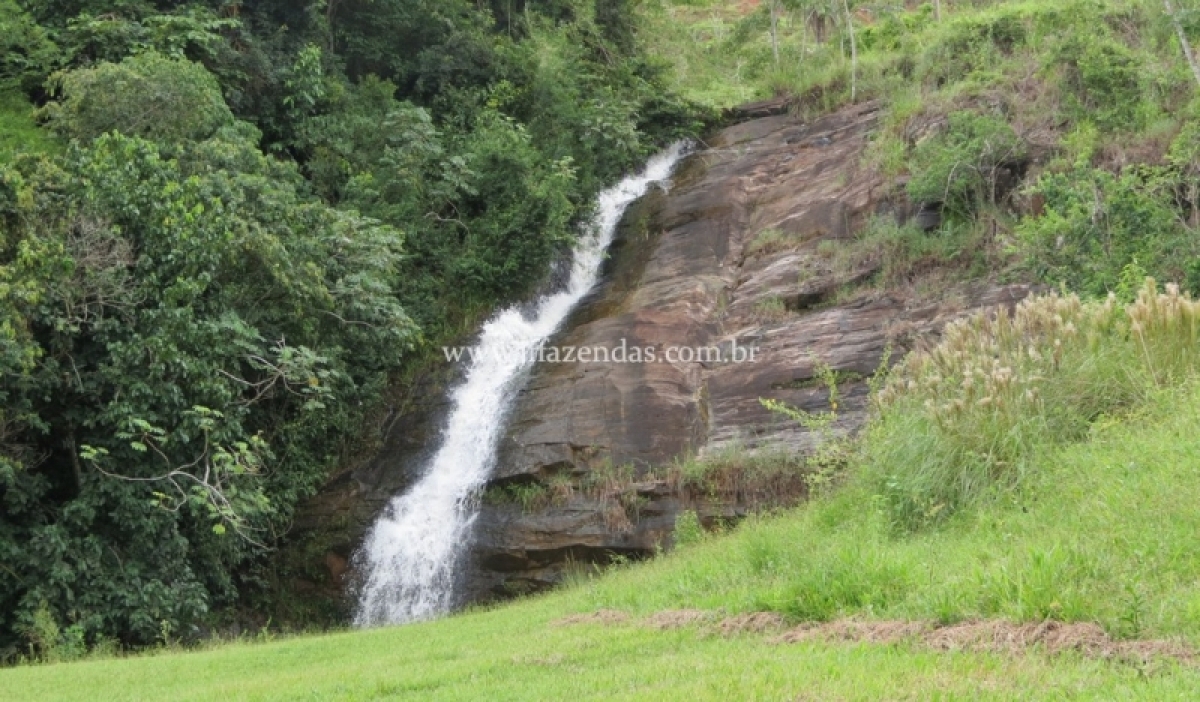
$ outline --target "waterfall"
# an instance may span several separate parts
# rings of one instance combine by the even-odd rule
[[[502,311],[484,325],[477,345],[468,351],[469,367],[462,383],[453,390],[450,413],[437,450],[424,467],[421,478],[407,493],[394,497],[368,533],[354,563],[364,578],[354,623],[360,626],[395,624],[431,618],[447,612],[451,607],[456,566],[478,511],[479,494],[494,468],[497,446],[520,381],[536,357],[536,350],[559,328],[574,307],[596,284],[605,255],[624,210],[654,183],[667,180],[686,147],[681,142],[649,160],[644,171],[599,194],[595,218],[585,227],[573,252],[569,280],[564,288],[537,299],[531,306],[517,306]]]

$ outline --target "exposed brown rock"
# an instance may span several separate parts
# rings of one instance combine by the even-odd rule
[[[742,519],[748,506],[718,499],[695,503],[645,473],[687,455],[708,455],[731,447],[808,452],[831,434],[814,432],[769,412],[759,400],[768,397],[811,412],[830,411],[829,394],[817,376],[822,364],[840,375],[840,399],[832,435],[854,433],[865,421],[868,391],[865,379],[878,368],[889,345],[898,359],[915,340],[934,333],[951,319],[981,307],[1013,304],[1029,293],[1025,287],[961,286],[929,301],[879,291],[841,295],[846,286],[869,281],[881,262],[866,259],[848,270],[834,270],[818,249],[843,245],[873,216],[911,216],[900,187],[860,164],[880,106],[864,103],[807,123],[778,106],[763,106],[772,115],[729,127],[683,163],[669,193],[655,191],[631,208],[622,224],[601,284],[582,304],[552,344],[559,346],[655,349],[660,363],[540,363],[519,397],[501,447],[493,483],[573,481],[580,486],[602,466],[634,465],[638,481],[623,491],[602,494],[574,489],[533,509],[486,500],[476,523],[473,548],[464,579],[464,597],[475,600],[537,590],[556,584],[573,565],[607,561],[615,555],[637,558],[671,546],[675,517],[682,508],[695,509],[705,524]],[[408,385],[379,429],[383,446],[377,456],[341,472],[299,518],[298,527],[322,535],[314,548],[347,556],[385,500],[409,485],[424,453],[432,446],[455,368],[445,367]],[[667,347],[755,350],[754,362],[690,361],[660,362]]]
[[[877,104],[849,108],[808,124],[783,113],[726,128],[682,166],[669,193],[650,196],[632,208],[620,230],[605,283],[586,300],[554,345],[617,348],[715,347],[727,355],[735,348],[756,350],[755,363],[722,362],[545,364],[536,368],[518,402],[500,456],[495,480],[546,481],[556,475],[582,476],[602,465],[664,466],[682,455],[704,455],[730,447],[808,452],[831,434],[814,433],[765,409],[759,399],[768,397],[811,412],[829,411],[829,393],[817,376],[822,363],[844,378],[833,436],[855,432],[865,421],[868,389],[864,379],[876,371],[889,345],[898,359],[910,343],[971,309],[1017,302],[1028,294],[1026,287],[966,287],[935,302],[915,302],[890,293],[863,294],[835,304],[838,289],[868,280],[880,264],[869,261],[848,271],[831,271],[817,251],[823,242],[846,242],[874,215],[906,216],[908,207],[878,173],[860,166],[869,135],[876,125]],[[644,555],[670,544],[675,515],[685,506],[680,496],[650,490],[637,523],[611,530],[612,501],[577,500],[526,513],[514,506],[487,505],[479,519],[473,566],[466,583],[472,596],[545,587],[560,577],[565,559],[596,560],[609,554]],[[694,504],[705,521],[740,517],[745,505]],[[769,230],[770,246],[752,244]]]
[[[795,99],[791,97],[777,97],[771,99],[744,104],[727,110],[727,115],[731,120],[742,121],[787,114],[795,103]]]
[[[325,554],[325,565],[329,572],[331,579],[336,583],[341,584],[343,578],[349,570],[349,564],[348,560],[335,552],[330,551]]]

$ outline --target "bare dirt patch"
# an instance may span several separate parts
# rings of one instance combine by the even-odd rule
[[[681,628],[711,620],[715,615],[711,612],[702,610],[686,609],[684,610],[669,610],[657,613],[646,619],[645,623],[652,627],[664,630],[668,630]]]
[[[786,619],[777,613],[769,612],[758,612],[728,617],[719,622],[716,628],[722,635],[727,636],[749,633],[765,633],[771,631],[775,631],[785,628],[787,624]]]
[[[631,619],[627,613],[621,611],[608,609],[602,609],[591,613],[584,613],[567,616],[553,622],[554,626],[567,626],[588,624],[609,625],[616,625],[626,623]]]
[[[661,611],[637,622],[643,625],[665,631],[700,625],[703,632],[725,636],[778,633],[770,642],[781,644],[812,642],[850,642],[886,645],[906,643],[938,651],[961,651],[1018,655],[1035,651],[1053,655],[1072,652],[1092,658],[1142,663],[1158,659],[1170,659],[1189,665],[1200,664],[1200,653],[1185,642],[1172,640],[1115,640],[1094,623],[1067,623],[1051,621],[1021,624],[998,620],[971,621],[945,626],[927,621],[845,619],[822,623],[808,623],[788,630],[784,616],[771,612],[756,612],[720,618],[720,611],[684,609]],[[556,626],[586,625],[619,626],[635,621],[627,612],[602,608],[594,612],[571,615],[552,622]]]
[[[940,651],[968,651],[1014,655],[1036,650],[1050,654],[1073,652],[1094,658],[1141,661],[1158,658],[1168,658],[1191,664],[1198,662],[1197,652],[1185,643],[1167,640],[1114,640],[1097,624],[1049,622],[1021,624],[996,620],[966,622],[947,626],[938,626],[929,622],[840,620],[822,624],[810,624],[795,628],[775,638],[774,642],[784,644],[811,641],[844,641],[883,644],[913,643]]]
[[[962,650],[995,652],[1013,654],[1036,647],[1052,654],[1074,651],[1090,657],[1145,660],[1149,658],[1164,657],[1189,662],[1196,660],[1196,652],[1183,642],[1164,640],[1114,640],[1098,625],[1091,623],[1064,623],[1049,621],[1037,624],[1016,624],[1000,621],[966,622],[933,630],[926,638],[925,643],[938,650]]]
[[[796,643],[810,641],[848,641],[881,644],[893,644],[916,639],[929,633],[933,627],[925,622],[839,620],[834,622],[815,624],[806,624],[786,632],[773,641],[780,643]]]
[[[729,636],[741,634],[761,634],[781,631],[787,627],[787,621],[783,616],[772,612],[758,612],[722,617],[722,612],[693,609],[660,611],[636,622],[642,625],[661,630],[671,630],[701,625],[706,632]],[[602,609],[594,612],[570,615],[551,623],[555,626],[565,626],[591,624],[610,626],[629,624],[634,621],[628,613],[617,610]]]

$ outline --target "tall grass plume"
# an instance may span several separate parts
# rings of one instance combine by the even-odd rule
[[[1158,388],[1184,381],[1195,373],[1200,357],[1200,305],[1169,284],[1162,293],[1150,278],[1131,305],[1121,305],[1116,298],[1086,302],[1074,295],[1051,294],[1027,299],[1012,310],[981,314],[948,326],[938,344],[913,354],[896,368],[875,399],[877,415],[862,445],[865,475],[872,481],[882,510],[894,526],[905,531],[942,521],[965,504],[1017,487],[1042,448],[1083,438],[1096,418],[1130,411],[1150,397]]]

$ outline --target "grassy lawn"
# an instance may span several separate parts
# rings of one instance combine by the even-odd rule
[[[213,647],[208,650],[0,670],[0,700],[532,699],[1189,699],[1200,684],[1198,669],[1166,658],[1127,662],[1032,650],[1017,654],[930,650],[916,641],[884,645],[854,641],[780,644],[772,632],[722,636],[706,623],[661,631],[643,620],[653,613],[689,607],[728,613],[775,610],[794,622],[854,618],[948,622],[977,618],[1032,622],[1048,619],[1099,623],[1115,639],[1167,639],[1200,644],[1200,552],[1195,543],[1200,515],[1200,390],[1167,391],[1132,420],[1100,423],[1087,440],[1047,453],[1039,463],[1040,477],[1018,496],[966,511],[943,527],[909,536],[893,536],[853,486],[796,512],[759,520],[650,563],[622,568],[552,595],[417,626]],[[568,614],[620,609],[632,618],[615,624],[557,622]]]
[[[267,645],[237,645],[202,653],[22,669],[0,674],[0,697],[6,700],[271,700],[481,699],[498,700],[565,699],[677,699],[681,700],[778,699],[1060,699],[1066,697],[1165,699],[1188,699],[1200,681],[1196,672],[1165,668],[1146,673],[1138,668],[1072,657],[935,654],[894,647],[863,645],[772,645],[760,636],[703,636],[691,629],[662,632],[638,626],[554,626],[548,622],[561,608],[561,601],[549,601],[403,629],[300,639]]]

